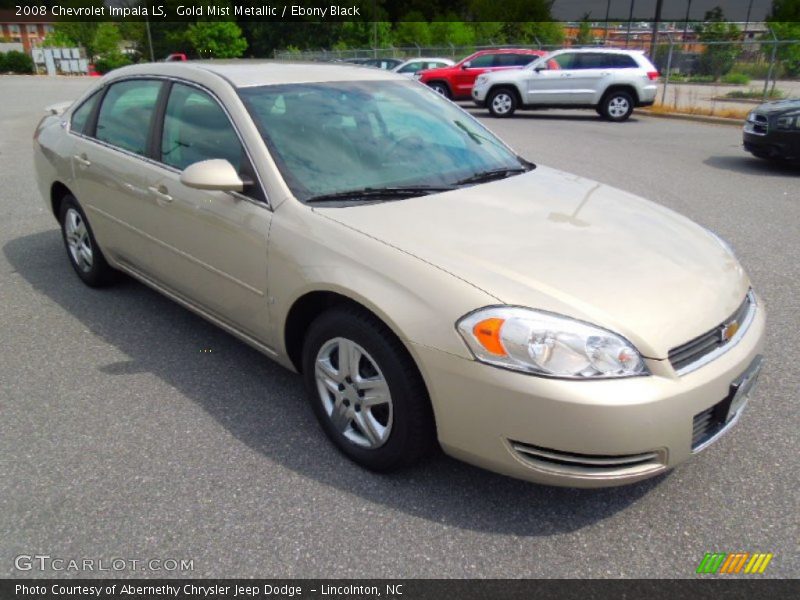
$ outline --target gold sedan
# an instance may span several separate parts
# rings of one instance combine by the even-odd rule
[[[65,111],[56,109],[39,124],[34,139],[38,184],[47,205],[61,225],[67,253],[77,275],[90,286],[108,285],[123,271],[230,332],[303,377],[314,412],[327,436],[348,457],[367,468],[385,471],[413,463],[439,445],[454,457],[515,477],[557,485],[598,486],[627,483],[662,473],[712,443],[739,419],[761,366],[765,311],[730,248],[715,235],[672,211],[619,190],[526,161],[467,113],[420,84],[389,72],[345,66],[213,61],[137,65],[112,72]]]

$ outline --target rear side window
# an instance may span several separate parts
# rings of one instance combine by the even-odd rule
[[[639,66],[635,59],[632,56],[624,54],[613,54],[613,61],[614,67],[619,68],[639,68]]]
[[[87,134],[86,130],[89,118],[100,96],[100,91],[96,92],[85,101],[73,112],[70,121],[70,131],[74,133],[83,134]]]
[[[158,81],[150,80],[130,80],[111,85],[103,100],[98,116],[96,138],[119,148],[141,155],[146,155],[147,139],[158,95],[162,84]]]
[[[572,67],[574,68],[579,69],[598,69],[613,68],[615,64],[613,55],[602,53],[584,53],[577,55],[577,64]]]
[[[514,66],[525,66],[538,59],[538,56],[531,54],[517,54],[513,55],[515,60]]]
[[[206,93],[193,87],[175,83],[171,90],[165,113],[160,156],[162,162],[182,170],[194,163],[211,159],[227,159],[240,173],[243,159],[243,148],[235,131],[226,114],[216,101]]]
[[[429,67],[425,67],[424,63],[420,62],[414,62],[410,63],[399,70],[400,73],[414,73],[425,68],[431,68]]]

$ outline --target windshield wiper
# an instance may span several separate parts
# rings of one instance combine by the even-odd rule
[[[405,198],[447,191],[454,189],[453,186],[405,186],[401,187],[369,187],[320,195],[309,198],[305,201],[310,203],[336,201],[349,200],[369,200],[377,198]]]
[[[494,169],[476,173],[473,175],[456,182],[456,185],[463,185],[475,183],[481,183],[506,178],[519,173],[527,172],[530,169],[522,167],[516,167],[514,168],[506,168]]]

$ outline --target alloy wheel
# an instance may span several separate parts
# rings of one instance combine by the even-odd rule
[[[619,96],[615,96],[609,100],[607,109],[609,114],[612,118],[617,119],[624,117],[630,109],[630,103],[625,97]]]
[[[67,243],[69,250],[74,262],[82,271],[87,272],[91,270],[93,263],[93,254],[92,245],[86,225],[80,213],[73,208],[69,208],[66,212],[64,226]]]
[[[393,419],[393,405],[388,383],[373,357],[361,345],[342,337],[337,337],[324,343],[317,354],[315,362],[315,378],[320,401],[334,428],[348,440],[357,446],[368,449],[376,449],[386,443],[391,432]]]

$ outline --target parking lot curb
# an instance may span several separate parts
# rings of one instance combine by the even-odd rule
[[[661,118],[684,120],[707,123],[714,124],[742,127],[744,121],[743,119],[719,117],[700,115],[696,115],[681,113],[660,113],[642,109],[641,114],[654,117]]]

